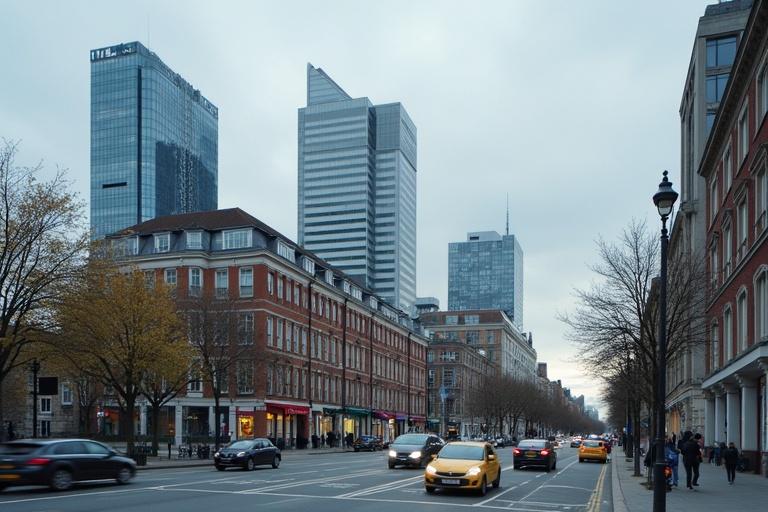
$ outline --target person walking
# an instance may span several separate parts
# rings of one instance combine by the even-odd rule
[[[739,458],[739,452],[734,443],[730,442],[727,448],[724,450],[723,457],[725,464],[727,475],[728,481],[730,485],[734,484],[736,468]]]
[[[679,476],[678,470],[679,462],[679,453],[675,445],[674,440],[670,440],[667,444],[665,448],[665,457],[667,462],[671,468],[672,472],[672,485],[676,487],[678,486]]]
[[[700,434],[691,437],[691,431],[685,433],[686,440],[682,452],[684,465],[686,472],[686,483],[689,490],[694,490],[694,487],[699,486],[698,482],[699,476],[699,465],[702,459],[699,443]]]

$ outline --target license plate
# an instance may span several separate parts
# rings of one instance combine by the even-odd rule
[[[13,469],[14,466],[12,465],[0,465],[0,469]]]
[[[0,475],[0,480],[15,480],[20,478],[20,476],[15,474],[2,474],[4,475]]]
[[[458,485],[460,484],[460,480],[458,479],[442,479],[442,484],[449,485]]]
[[[525,457],[532,458],[537,457],[538,453],[534,451],[527,451],[525,455],[527,456]]]

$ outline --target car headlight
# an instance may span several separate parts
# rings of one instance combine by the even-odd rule
[[[431,474],[429,475],[434,475],[437,473],[437,469],[433,466],[431,465],[427,465],[426,469],[426,473]]]
[[[416,452],[412,452],[409,456],[410,458],[415,459],[421,458],[422,455],[421,451],[414,451]]]
[[[390,450],[388,453],[389,457],[395,457],[397,456],[397,452],[393,450]]]
[[[220,452],[215,452],[214,454],[214,458],[219,458],[220,456]]]
[[[481,468],[476,466],[471,468],[470,468],[467,473],[468,476],[475,476],[481,473]]]
[[[237,457],[242,457],[246,455],[247,454],[243,451],[237,453]]]

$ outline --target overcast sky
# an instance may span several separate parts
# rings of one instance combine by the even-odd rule
[[[402,101],[418,129],[418,296],[435,296],[447,307],[447,243],[464,240],[468,231],[505,229],[505,194],[510,196],[510,230],[519,237],[525,254],[524,327],[533,337],[539,360],[549,363],[549,375],[596,404],[600,389],[577,365],[578,356],[556,314],[573,309],[572,288],[587,286],[592,278],[587,266],[596,260],[595,240],[599,235],[611,240],[633,217],[659,223],[651,198],[666,167],[679,191],[679,105],[698,19],[712,0],[575,1],[323,1],[228,1],[100,2],[5,0],[0,5],[0,137],[22,140],[20,164],[43,160],[47,168],[67,167],[78,193],[89,199],[89,50],[139,39],[219,107],[219,208],[240,207],[296,240],[297,166],[297,109],[306,103],[306,62],[322,68],[353,97],[367,96],[375,103]]]

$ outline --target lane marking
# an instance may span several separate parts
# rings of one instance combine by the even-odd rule
[[[421,476],[413,477],[383,484],[369,488],[359,490],[355,492],[348,493],[338,496],[344,498],[369,495],[390,490],[394,490],[411,485],[420,481],[423,481],[424,478],[422,474]]]
[[[587,506],[587,512],[592,512],[599,511],[601,505],[602,499],[602,494],[604,485],[605,475],[607,471],[608,465],[604,464],[599,477],[595,488],[589,502]]]
[[[376,469],[367,471],[337,476],[306,480],[302,480],[290,483],[276,485],[238,491],[241,494],[263,494],[271,491],[284,489],[292,487],[316,484],[323,484],[353,478],[358,478],[380,474],[386,472],[383,470]]]

